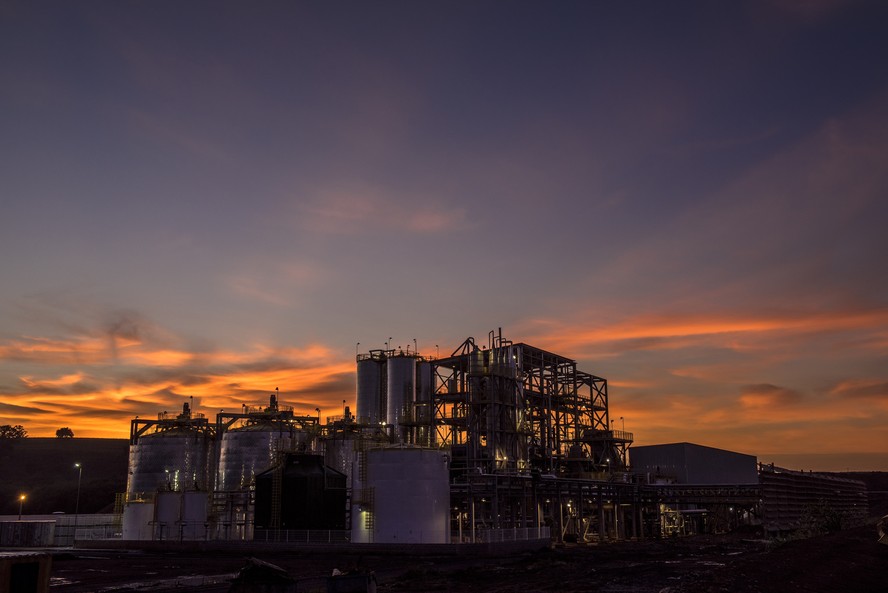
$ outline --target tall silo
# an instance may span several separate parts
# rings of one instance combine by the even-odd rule
[[[134,419],[131,424],[129,459],[129,470],[127,484],[128,499],[137,499],[144,496],[150,498],[156,491],[208,490],[212,488],[213,471],[214,429],[202,414],[192,414],[188,403],[185,403],[181,414],[173,416],[165,412],[159,414],[157,420]]]
[[[384,351],[376,350],[366,355],[361,355],[357,361],[357,414],[358,422],[362,424],[376,425],[385,420],[385,386],[386,357]]]
[[[404,442],[405,432],[402,426],[402,421],[412,422],[416,383],[416,369],[417,357],[401,353],[390,357],[387,361],[387,388],[386,423],[395,427],[395,435],[400,442]]]

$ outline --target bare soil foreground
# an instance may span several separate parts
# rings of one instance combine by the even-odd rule
[[[430,591],[492,593],[538,591],[632,593],[804,593],[888,592],[888,546],[877,544],[874,526],[865,526],[822,537],[778,543],[752,539],[736,534],[614,544],[603,546],[559,546],[554,549],[497,558],[375,556],[286,553],[262,554],[261,559],[286,569],[297,581],[298,592],[326,592],[326,578],[336,568],[342,571],[375,571],[379,591],[412,593]],[[228,590],[230,580],[247,561],[242,554],[213,554],[195,555],[80,551],[54,557],[52,593],[117,593],[137,591],[188,591],[220,593]]]

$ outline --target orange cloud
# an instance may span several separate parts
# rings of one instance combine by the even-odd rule
[[[24,362],[28,361],[78,364],[96,362],[104,358],[108,347],[107,341],[99,338],[87,337],[67,340],[26,336],[22,338],[0,346],[0,361],[5,360]]]
[[[708,314],[698,315],[693,314],[653,315],[632,317],[621,322],[587,328],[572,325],[568,327],[559,322],[546,322],[548,332],[539,338],[561,351],[570,351],[603,344],[614,345],[618,343],[635,341],[634,346],[640,349],[655,349],[684,347],[692,343],[685,338],[701,339],[720,337],[724,345],[734,344],[735,334],[790,333],[808,333],[873,328],[888,325],[888,309],[876,309],[864,311],[847,311],[820,313],[804,315],[799,314],[729,315]]]
[[[888,382],[874,379],[860,379],[856,380],[849,380],[841,382],[835,386],[830,391],[831,395],[843,398],[866,400],[872,399],[874,403],[878,403],[888,405]]]
[[[159,342],[154,334],[130,327],[109,336],[75,336],[67,338],[26,337],[0,344],[0,364],[10,369],[25,363],[30,372],[18,374],[18,384],[0,384],[0,412],[5,422],[24,424],[33,436],[51,436],[59,426],[69,426],[80,436],[122,437],[128,434],[130,420],[136,415],[153,416],[159,412],[176,410],[193,396],[196,409],[212,417],[220,409],[237,409],[243,404],[255,405],[265,403],[269,394],[279,387],[283,403],[294,406],[299,412],[313,415],[317,406],[323,415],[341,414],[342,400],[354,400],[354,362],[323,344],[310,344],[303,347],[274,347],[260,344],[241,350],[196,351],[174,344],[179,340],[166,334]]]
[[[773,413],[774,409],[797,404],[804,400],[804,396],[796,391],[769,384],[761,384],[745,386],[739,398],[739,402],[743,407],[756,410],[767,410]]]

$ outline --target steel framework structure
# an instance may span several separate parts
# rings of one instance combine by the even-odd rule
[[[577,370],[576,361],[523,343],[513,343],[491,332],[488,347],[479,347],[473,338],[468,338],[449,357],[433,360],[435,385],[432,404],[431,432],[433,444],[452,449],[454,468],[472,468],[483,473],[526,473],[534,470],[561,475],[577,475],[623,469],[626,465],[626,450],[632,441],[631,433],[612,430],[609,424],[607,385],[606,379]]]

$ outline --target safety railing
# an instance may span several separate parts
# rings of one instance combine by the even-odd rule
[[[344,530],[317,530],[255,529],[253,541],[271,543],[277,542],[284,543],[348,543],[350,531]]]
[[[475,537],[475,542],[490,543],[516,541],[523,541],[541,539],[551,539],[551,528],[547,526],[539,526],[541,527],[521,528],[487,529],[482,529],[476,530]]]

